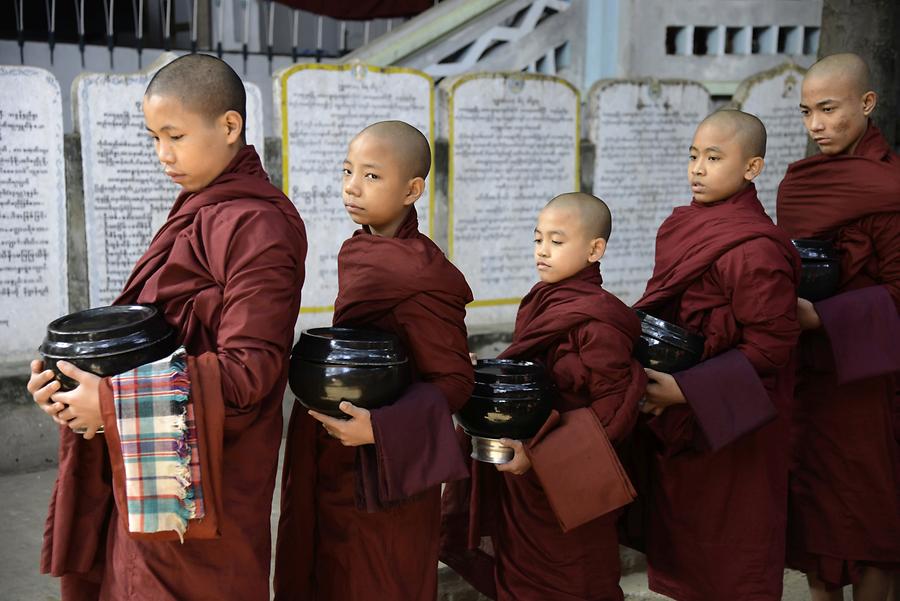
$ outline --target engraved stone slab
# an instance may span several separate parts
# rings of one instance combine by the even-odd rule
[[[370,124],[385,120],[402,120],[417,128],[428,138],[433,150],[433,80],[424,73],[404,68],[381,68],[359,64],[347,65],[298,64],[281,72],[274,85],[282,132],[284,190],[295,204],[306,224],[309,246],[300,320],[303,327],[330,323],[337,290],[337,256],[342,244],[358,227],[347,214],[342,201],[342,165],[349,143],[356,134]],[[428,177],[425,195],[416,202],[420,231],[429,235],[432,218],[433,177]]]
[[[34,357],[45,333],[47,323],[68,312],[66,206],[62,98],[59,84],[50,72],[38,68],[0,66],[0,363],[18,367]]]
[[[465,275],[476,299],[467,309],[467,323],[472,326],[514,322],[519,301],[539,279],[535,269],[533,234],[539,212],[550,199],[559,194],[577,190],[579,185],[579,122],[580,100],[578,90],[563,79],[548,76],[517,73],[488,73],[463,76],[441,84],[446,96],[449,151],[448,223],[449,253],[454,263]]]
[[[588,134],[597,149],[594,169],[594,194],[609,204],[613,217],[613,228],[606,254],[600,262],[605,288],[629,305],[635,302],[642,294],[653,270],[656,233],[660,224],[676,206],[690,203],[691,197],[688,175],[688,151],[697,125],[711,110],[709,92],[697,82],[681,81],[612,80],[599,82],[590,90],[588,101]]]

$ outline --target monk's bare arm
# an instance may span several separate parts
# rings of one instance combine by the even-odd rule
[[[741,338],[737,346],[761,376],[772,375],[787,364],[800,332],[797,316],[797,295],[790,262],[783,255],[774,242],[766,239],[759,239],[744,244],[721,257],[715,265],[723,285],[731,298],[731,307],[735,317],[742,330]]]
[[[235,208],[222,211],[209,225],[210,231],[204,233],[213,274],[222,281],[221,313],[217,330],[216,345],[222,375],[223,395],[229,405],[242,411],[252,410],[271,390],[283,372],[285,359],[289,354],[294,324],[298,315],[305,248],[301,248],[295,232],[284,222],[284,217],[276,210],[240,211]]]
[[[441,316],[436,315],[413,298],[397,305],[394,311],[394,316],[405,332],[409,347],[407,351],[412,355],[419,373],[423,381],[436,385],[445,394],[451,412],[457,411],[468,399],[471,394],[473,386],[474,370],[469,356],[466,332],[464,323],[456,324]]]

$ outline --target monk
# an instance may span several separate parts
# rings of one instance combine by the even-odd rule
[[[151,81],[142,102],[147,127],[164,170],[182,189],[167,219],[135,267],[116,303],[154,303],[178,332],[190,365],[204,364],[203,372],[190,372],[192,390],[213,376],[220,389],[206,391],[221,404],[209,408],[224,412],[222,431],[211,433],[221,441],[221,496],[217,532],[207,538],[183,540],[153,541],[133,539],[124,515],[132,508],[111,491],[110,463],[121,463],[122,450],[111,442],[121,434],[105,408],[113,399],[110,382],[59,361],[59,369],[80,383],[74,391],[63,393],[39,360],[34,362],[28,388],[38,404],[61,424],[59,473],[52,496],[42,552],[41,571],[60,577],[63,600],[205,600],[212,599],[269,600],[270,516],[282,427],[282,397],[287,377],[287,357],[299,307],[306,249],[304,225],[292,203],[268,179],[255,149],[244,141],[245,94],[242,82],[226,63],[205,55],[187,55],[162,68]],[[102,424],[107,435],[93,436]]]
[[[688,172],[693,198],[691,204],[676,208],[658,230],[654,272],[636,307],[706,338],[701,363],[673,375],[651,370],[642,411],[647,414],[646,431],[652,432],[649,480],[646,543],[650,589],[680,601],[780,601],[782,592],[788,476],[788,412],[793,384],[792,354],[800,332],[795,301],[800,261],[788,237],[765,215],[752,182],[764,167],[766,133],[759,119],[741,111],[726,110],[713,113],[698,126],[690,148]]]
[[[833,241],[840,255],[841,281],[837,295],[814,304],[799,298],[798,311],[804,332],[801,338],[800,368],[793,412],[793,445],[790,497],[788,565],[806,573],[814,601],[842,599],[841,587],[852,584],[855,601],[885,601],[892,570],[900,568],[900,447],[895,429],[896,375],[900,368],[900,322],[897,311],[900,306],[900,160],[870,119],[877,103],[866,63],[855,54],[839,54],[824,58],[809,69],[802,84],[800,108],[804,124],[821,153],[791,164],[780,186],[777,203],[778,222],[793,238],[814,238]]]
[[[630,432],[638,416],[638,404],[648,379],[631,353],[641,330],[636,314],[603,288],[598,264],[605,251],[613,221],[604,201],[583,192],[558,195],[541,211],[535,230],[535,261],[540,280],[520,303],[512,344],[499,357],[535,361],[545,366],[556,391],[552,416],[531,441],[500,440],[516,452],[512,461],[495,467],[472,462],[472,487],[453,484],[446,489],[442,559],[487,594],[502,601],[622,600],[616,523],[621,507],[633,498],[633,489],[615,499],[596,473],[606,471],[619,480],[619,488],[630,488],[612,446]],[[492,570],[474,571],[472,563],[479,562],[477,545],[482,535],[490,535],[493,546]],[[468,511],[474,516],[492,516],[493,520],[458,519]],[[473,544],[467,549],[466,529]]]
[[[275,593],[276,600],[366,600],[429,601],[436,598],[441,483],[466,477],[465,463],[455,439],[451,415],[467,401],[473,386],[473,369],[468,355],[465,307],[473,298],[465,279],[430,239],[419,232],[414,203],[423,193],[432,158],[427,139],[414,127],[399,121],[385,121],[367,127],[351,141],[343,166],[343,203],[352,220],[363,227],[342,245],[338,258],[339,291],[335,303],[334,325],[387,331],[399,337],[410,359],[413,383],[392,405],[370,411],[345,402],[340,406],[350,419],[337,420],[294,404],[285,452],[281,511],[276,552]]]

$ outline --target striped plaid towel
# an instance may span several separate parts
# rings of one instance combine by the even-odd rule
[[[185,349],[181,347],[168,357],[136,368],[111,378],[126,479],[126,491],[129,532],[151,533],[175,530],[182,539],[189,519],[201,519],[205,515],[202,491],[196,428],[192,403],[189,398],[190,384],[186,368]]]

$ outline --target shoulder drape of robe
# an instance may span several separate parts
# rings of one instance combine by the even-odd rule
[[[60,468],[47,522],[42,555],[42,571],[63,577],[64,599],[191,599],[232,598],[259,600],[269,599],[270,516],[281,429],[281,401],[287,377],[287,361],[303,283],[306,240],[303,223],[290,201],[269,182],[253,146],[244,147],[222,174],[200,193],[181,193],[167,219],[138,263],[117,303],[155,303],[180,335],[180,341],[193,357],[213,352],[218,358],[225,412],[223,439],[223,475],[219,539],[178,542],[147,542],[130,539],[109,487],[109,459],[103,435],[87,442],[65,429],[61,430]]]
[[[644,533],[651,589],[682,601],[781,600],[787,497],[788,408],[793,380],[793,349],[799,334],[795,303],[800,261],[786,235],[773,225],[763,211],[752,185],[723,202],[707,205],[696,203],[676,209],[658,231],[655,270],[643,298],[635,305],[706,337],[704,360],[698,366],[674,375],[685,395],[688,404],[668,408],[661,416],[644,420],[636,444],[646,444],[649,475],[638,489],[646,527]]]
[[[339,257],[339,292],[335,304],[335,325],[385,330],[398,336],[409,354],[414,384],[392,405],[371,411],[376,444],[345,448],[328,436],[299,403],[295,403],[288,435],[283,478],[282,507],[276,555],[275,592],[277,600],[309,599],[334,600],[370,598],[375,590],[379,598],[427,601],[437,596],[437,576],[440,482],[466,477],[465,462],[455,438],[451,416],[469,397],[473,384],[473,370],[469,360],[464,315],[471,293],[461,273],[449,262],[437,246],[418,231],[415,210],[410,211],[395,238],[382,238],[361,230],[343,244]]]
[[[442,559],[478,589],[501,600],[621,599],[616,523],[622,504],[633,498],[629,495],[612,500],[600,483],[631,489],[610,442],[618,442],[631,431],[637,416],[637,402],[646,386],[646,376],[631,354],[641,329],[635,313],[603,289],[598,267],[594,265],[557,284],[537,284],[522,301],[517,317],[513,343],[500,357],[534,360],[545,365],[558,393],[554,403],[555,411],[545,428],[555,437],[552,444],[543,431],[527,445],[533,468],[521,477],[498,473],[493,466],[471,462],[471,481],[449,484],[444,495]],[[483,536],[492,536],[492,554],[479,548]],[[561,461],[569,466],[565,471],[557,469]]]
[[[833,588],[857,581],[863,565],[876,565],[890,571],[900,566],[900,454],[895,423],[897,374],[900,369],[900,318],[900,157],[892,152],[877,128],[871,124],[853,154],[834,156],[817,155],[792,164],[779,188],[778,205],[779,222],[792,236],[832,239],[841,255],[842,281],[838,294],[815,304],[824,327],[801,336],[800,368],[793,412],[793,446],[788,560],[791,566],[815,574]]]

